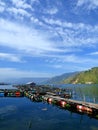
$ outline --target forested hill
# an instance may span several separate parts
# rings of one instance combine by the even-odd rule
[[[79,72],[72,72],[70,73],[65,73],[61,75],[53,77],[54,78],[51,78],[48,80],[42,83],[49,84],[62,84],[65,79],[69,79],[68,78],[73,76],[77,74]]]
[[[79,73],[64,80],[63,81],[62,83],[67,83],[80,84],[78,83],[83,84],[98,84],[98,67],[95,67],[91,69],[86,71],[83,71]]]

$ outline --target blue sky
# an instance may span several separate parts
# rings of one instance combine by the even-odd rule
[[[0,0],[0,78],[2,79],[6,78],[25,77],[52,77],[59,74],[71,72],[84,70],[88,69],[92,67],[98,66],[98,0]]]

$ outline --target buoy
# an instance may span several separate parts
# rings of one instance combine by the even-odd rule
[[[48,101],[48,98],[47,97],[43,97],[43,98],[44,101]]]
[[[53,99],[52,98],[48,98],[47,101],[48,103],[52,103]]]
[[[32,94],[31,99],[32,101],[34,96]]]
[[[59,101],[59,105],[62,107],[65,107],[67,103],[64,101]]]
[[[9,97],[13,97],[13,95],[16,96],[12,93],[10,92],[9,91],[7,96]]]
[[[76,106],[77,110],[81,112],[81,111],[85,111],[85,107],[81,105],[78,105]]]
[[[98,119],[98,115],[94,116]]]
[[[85,111],[89,112],[87,113],[92,113],[93,112],[91,108],[85,107]]]
[[[21,96],[20,95],[20,92],[16,92],[15,95],[17,97]]]
[[[28,93],[26,91],[25,96],[28,97]]]
[[[71,105],[67,103],[66,106],[66,108],[70,108],[71,106]]]

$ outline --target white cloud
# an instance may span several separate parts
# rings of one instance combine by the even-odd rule
[[[47,61],[46,59],[46,62],[53,63],[59,63],[57,62],[61,63],[59,62],[63,63],[67,63],[65,62],[69,63],[68,62],[76,63],[81,62],[78,58],[78,57],[72,54],[68,54],[70,55],[66,54],[64,55],[51,55],[51,56],[53,59],[49,61],[50,60]]]
[[[79,22],[81,23],[75,23],[64,21],[59,20],[61,19],[48,19],[45,17],[43,17],[43,20],[47,23],[52,25],[56,25],[61,27],[62,28],[70,28],[76,30],[74,31],[78,30],[76,31],[80,30],[84,31],[82,30],[88,30],[88,31],[92,29],[93,27],[91,25],[86,24]],[[97,26],[93,26],[95,27],[93,28],[97,30],[98,29],[98,25]]]
[[[60,65],[56,64],[58,65],[53,65],[52,68],[54,68],[58,69],[62,68],[62,65]]]
[[[51,36],[55,37],[55,36],[60,39],[62,44],[64,45],[62,46],[69,47],[79,47],[83,45],[83,46],[87,47],[87,46],[91,47],[92,46],[96,46],[98,43],[98,35],[97,37],[98,31],[98,25],[92,25],[81,23],[76,23],[66,22],[66,21],[64,22],[60,20],[50,19],[44,18],[43,16],[43,20],[48,24],[50,24]]]
[[[18,9],[13,7],[11,8],[6,9],[8,10],[8,11],[16,16],[19,15],[30,17],[31,15],[31,14],[27,12],[27,11],[23,9]]]
[[[87,55],[98,55],[98,52],[93,52],[89,54]]]
[[[5,53],[0,53],[0,60],[7,60],[13,62],[21,62],[21,61],[20,57],[17,56],[13,54]]]
[[[5,8],[1,6],[0,7],[0,12],[2,13],[3,12]]]
[[[40,4],[40,1],[38,0],[30,0],[30,6],[31,4],[32,8],[35,3],[37,4]]]
[[[30,71],[29,70],[25,71],[14,68],[0,68],[0,76],[1,78],[0,79],[13,78],[19,77],[17,78],[26,77],[49,77],[53,76],[53,74],[44,72],[40,72]]]
[[[55,27],[55,30],[52,26],[51,29],[52,29],[50,33],[49,30],[47,34],[47,32],[39,31],[35,30],[34,27],[31,28],[27,26],[19,24],[14,23],[10,21],[7,21],[3,19],[0,19],[0,45],[3,45],[15,48],[16,49],[25,51],[25,53],[27,53],[33,56],[39,56],[44,57],[42,56],[53,57],[58,57],[60,56],[64,58],[63,56],[66,55],[63,53],[82,51],[78,48],[81,46],[87,47],[90,46],[97,45],[98,37],[97,38],[98,31],[98,27],[97,25],[93,27],[94,26],[86,25],[81,23],[77,24],[70,23],[69,27],[73,29],[67,29],[68,28],[62,29],[64,28],[62,25],[58,27]],[[62,38],[62,42],[55,43],[57,42],[54,41],[50,41],[51,37],[55,37],[57,34],[57,37],[61,37]],[[70,57],[66,60],[69,61],[74,62],[74,59],[77,61],[77,58],[76,60],[75,57]],[[74,30],[74,26],[76,26],[78,31]],[[33,18],[32,20],[34,20],[37,22],[38,20]],[[59,54],[60,52],[62,55],[62,56]],[[72,24],[72,28],[71,26]],[[85,31],[86,29],[86,33]],[[58,23],[59,25],[59,22]]]
[[[10,4],[12,5],[10,6],[9,7],[7,2],[1,2],[0,0],[0,11],[2,14],[5,10],[5,13],[8,13],[9,16],[8,17],[11,15],[16,17],[17,19],[21,19],[19,18],[23,19],[25,17],[23,16],[30,17],[31,17],[32,13],[30,12],[29,11],[29,10],[33,11],[32,7],[30,7],[32,6],[28,4],[23,0],[11,0],[14,5]],[[28,7],[29,9],[30,10],[27,9]]]
[[[32,16],[30,19],[33,25],[34,24],[42,26],[45,26],[39,19]]]
[[[40,0],[31,0],[31,3],[33,3],[37,1],[38,2]]]
[[[77,4],[78,8],[80,6],[85,6],[86,9],[90,10],[98,8],[98,0],[78,0]]]
[[[78,0],[77,5],[77,6],[81,6],[86,2],[88,1],[86,0]]]
[[[5,9],[5,3],[1,1],[0,2],[0,12],[2,13]]]
[[[80,55],[77,55],[73,53],[74,54],[69,54],[57,55],[59,54],[55,55],[51,55],[51,57],[46,56],[49,58],[45,60],[46,64],[47,62],[49,66],[50,65],[54,67],[56,63],[58,66],[59,64],[63,66],[66,64],[70,64],[68,63],[73,64],[78,64],[79,65],[80,63],[80,66],[87,64],[90,64],[88,63],[93,64],[98,64],[98,60],[96,58],[92,57],[87,57],[89,56],[85,54],[84,56],[84,54],[79,56]]]
[[[0,4],[1,6],[5,6],[5,3],[0,0]]]
[[[31,21],[35,23],[38,23],[39,21],[37,18],[31,17]]]
[[[47,23],[53,25],[54,24],[60,26],[63,24],[60,20],[48,19],[43,17],[43,20]]]
[[[44,12],[49,14],[52,15],[56,14],[58,11],[58,9],[56,8],[52,8],[50,9],[44,11]]]
[[[56,45],[54,44],[48,40],[48,35],[43,33],[44,32],[38,32],[38,31],[34,29],[30,29],[29,27],[22,25],[18,25],[20,24],[13,23],[9,21],[5,21],[4,19],[0,19],[0,45],[3,45],[15,48],[15,49],[24,50],[26,51],[24,52],[29,52],[33,54],[34,55],[40,55],[40,53],[45,54],[43,53],[52,52],[61,52],[62,50],[54,46]]]
[[[32,9],[31,5],[28,4],[24,1],[26,0],[11,0],[14,5],[18,8],[23,8],[24,9],[28,8]]]
[[[68,54],[70,55],[61,56],[60,58],[60,55],[58,59],[60,62],[67,63],[81,63],[85,62],[89,60],[88,58],[83,58],[80,56],[81,57],[74,55],[76,54]]]

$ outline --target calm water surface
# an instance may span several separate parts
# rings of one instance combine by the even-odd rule
[[[13,87],[13,85],[0,85],[0,89],[15,89],[17,88]]]
[[[0,130],[98,130],[98,120],[91,118],[86,115],[82,115],[75,113],[73,113],[67,110],[63,110],[55,106],[47,104],[48,103],[36,103],[32,102],[28,99],[24,97],[25,98],[0,98]],[[92,91],[91,99],[94,96],[93,93],[95,94],[95,92],[96,91]],[[90,100],[89,94],[90,96],[90,92],[88,95],[85,90],[85,94],[84,95],[88,96]],[[77,88],[76,93],[80,91]],[[74,97],[74,98],[78,98],[75,94]],[[80,93],[83,93],[83,90],[81,90],[82,92]],[[97,96],[96,99],[97,101]]]

